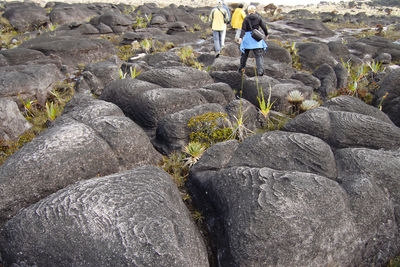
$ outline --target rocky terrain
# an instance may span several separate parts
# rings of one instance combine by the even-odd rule
[[[255,61],[250,57],[244,74],[238,72],[240,53],[231,28],[227,33],[226,45],[220,57],[215,58],[212,39],[207,18],[211,7],[200,5],[189,6],[146,4],[135,6],[104,3],[74,4],[51,2],[41,5],[31,2],[1,2],[0,96],[0,133],[3,163],[0,167],[0,266],[310,266],[385,266],[400,253],[400,47],[399,38],[400,20],[394,7],[373,6],[374,13],[355,12],[361,5],[345,3],[349,12],[297,9],[266,9],[258,7],[269,28],[268,50],[264,57],[265,74],[260,77],[254,75]],[[209,131],[219,129],[228,133],[218,132],[201,157],[194,157],[185,149],[193,137],[192,120],[208,114],[225,117],[214,126],[203,117]],[[185,179],[170,176],[176,154]],[[261,99],[273,106],[270,111],[262,109]],[[36,120],[44,116],[39,129]]]

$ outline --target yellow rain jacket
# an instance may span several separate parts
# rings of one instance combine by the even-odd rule
[[[226,21],[228,17],[227,11],[222,7],[218,7],[213,9],[212,10],[209,17],[209,21],[212,22],[212,30],[215,31],[224,31],[226,28]]]
[[[242,8],[236,8],[232,16],[232,20],[231,23],[232,28],[236,29],[240,29],[242,28],[242,24],[245,17],[246,17],[246,13],[244,12]]]

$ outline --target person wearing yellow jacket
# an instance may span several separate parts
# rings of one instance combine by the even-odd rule
[[[209,20],[211,23],[213,33],[213,37],[216,56],[217,58],[220,55],[223,43],[223,31],[226,30],[226,24],[229,20],[229,17],[227,11],[223,8],[222,4],[222,0],[218,0],[218,5],[214,8],[212,10],[209,17]]]
[[[238,42],[239,42],[240,36],[241,34],[242,24],[246,15],[245,11],[243,9],[243,4],[239,4],[238,8],[236,8],[232,16],[231,25],[233,29],[235,29],[236,32],[235,37],[235,41]]]

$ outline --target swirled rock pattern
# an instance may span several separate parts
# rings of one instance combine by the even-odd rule
[[[187,88],[200,87],[214,82],[207,72],[201,71],[194,68],[184,67],[172,67],[170,68],[166,68],[150,70],[143,73],[136,78],[138,79],[149,82],[159,85],[164,88]]]
[[[198,231],[191,219],[176,187],[167,173],[155,167],[146,166],[122,173],[80,182],[63,189],[22,211],[7,223],[2,233],[0,249],[6,264],[21,264],[41,266],[107,266],[208,266],[206,249]]]
[[[105,175],[147,164],[157,164],[162,157],[152,146],[147,136],[139,126],[124,116],[121,110],[113,104],[83,96],[76,95],[74,100],[66,107],[65,113],[52,127],[36,138],[10,157],[0,168],[0,225],[12,216],[20,209],[29,205],[66,186],[79,180]]]
[[[233,167],[211,175],[204,189],[214,206],[222,227],[215,234],[215,240],[220,247],[219,251],[221,266],[320,266],[328,264],[338,264],[342,266],[350,266],[353,259],[349,255],[356,240],[354,234],[354,223],[349,209],[346,202],[347,198],[345,191],[335,182],[322,176],[308,173],[284,171],[279,171],[267,168]]]
[[[400,148],[400,129],[394,125],[367,115],[352,112],[336,111],[332,111],[326,108],[321,107],[302,114],[287,123],[283,128],[288,131],[306,133],[320,138],[332,146],[337,148],[356,147],[362,147],[378,149],[383,148],[383,149],[394,150]]]

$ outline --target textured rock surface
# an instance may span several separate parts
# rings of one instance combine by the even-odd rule
[[[147,166],[118,174],[80,182],[65,188],[24,210],[7,223],[1,236],[1,252],[7,265],[24,263],[29,265],[46,266],[194,266],[208,266],[206,249],[198,231],[191,219],[177,189],[169,175],[160,169]]]
[[[284,171],[279,171],[267,168],[233,167],[215,173],[205,172],[203,176],[199,174],[205,180],[203,191],[214,208],[215,215],[209,224],[213,226],[212,232],[215,236],[220,260],[222,266],[320,266],[332,264],[338,264],[342,266],[350,266],[353,259],[350,257],[355,239],[354,223],[348,206],[346,192],[335,182],[325,177],[308,173]]]
[[[0,224],[2,224],[19,210],[64,187],[79,180],[91,178],[101,175],[105,175],[145,164],[157,164],[161,157],[151,145],[149,140],[141,128],[124,116],[121,110],[111,103],[97,100],[90,100],[77,96],[78,100],[71,102],[70,107],[66,107],[66,115],[62,116],[53,126],[11,156],[0,168],[0,181],[1,185],[0,192]]]
[[[32,125],[23,117],[18,108],[17,104],[13,101],[9,99],[5,98],[0,98],[0,140],[3,141],[14,140],[20,135],[32,127]]]
[[[351,207],[357,227],[362,234],[358,238],[358,247],[355,253],[354,257],[358,259],[359,265],[366,266],[385,266],[388,259],[395,258],[400,252],[400,239],[398,223],[400,216],[400,182],[399,178],[400,170],[400,151],[390,151],[374,150],[362,148],[348,148],[338,150],[334,153],[337,160],[338,178],[349,196]]]
[[[25,101],[28,99],[32,100],[37,99],[40,104],[44,105],[47,95],[54,85],[61,79],[62,75],[56,66],[52,64],[47,64],[45,65],[23,65],[4,67],[0,67],[0,97],[11,97],[16,103],[20,102],[18,95],[19,93]]]
[[[325,107],[321,107],[301,114],[294,119],[288,122],[283,128],[288,131],[306,133],[320,138],[332,146],[337,148],[356,147],[364,147],[368,148],[394,150],[400,148],[400,129],[394,125],[375,118],[370,116],[352,112],[338,111],[331,111]]]
[[[194,68],[184,67],[172,67],[170,68],[156,69],[147,71],[143,73],[137,77],[138,79],[160,85],[161,87],[168,88],[187,88],[200,87],[214,82],[207,72],[198,70]]]
[[[165,154],[168,154],[175,150],[176,151],[181,151],[185,145],[189,142],[189,137],[191,130],[187,125],[189,121],[192,117],[198,116],[204,114],[208,112],[216,112],[225,113],[224,109],[221,105],[215,104],[203,104],[192,108],[183,110],[178,112],[167,115],[159,122],[156,131],[156,136],[153,142],[157,149]]]

